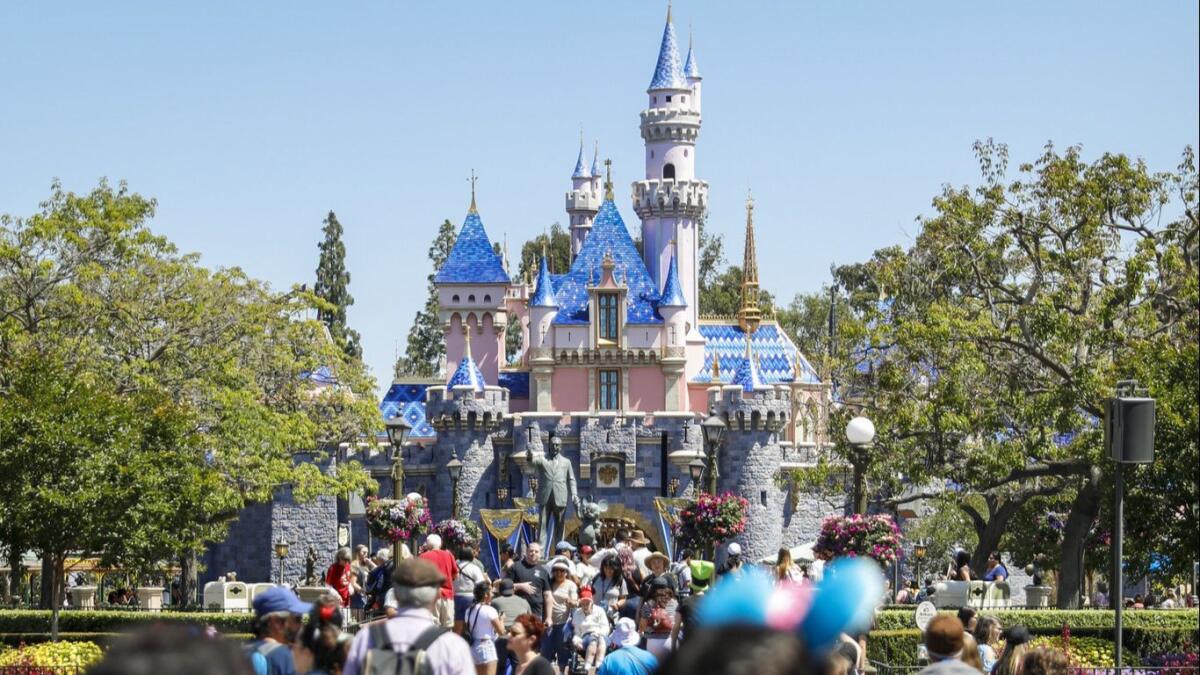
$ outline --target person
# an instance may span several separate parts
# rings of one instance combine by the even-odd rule
[[[506,543],[501,547],[500,556],[500,568],[498,569],[502,578],[509,568],[513,565],[517,558],[515,548],[510,544]]]
[[[488,576],[481,563],[475,560],[475,551],[473,547],[467,546],[460,546],[455,553],[458,576],[453,580],[454,604],[454,626],[455,632],[462,634],[463,630],[465,613],[477,600],[475,596],[475,589],[479,583],[490,583]]]
[[[479,581],[473,591],[473,603],[465,612],[464,621],[475,664],[477,675],[495,675],[497,670],[498,656],[495,643],[497,635],[504,631],[504,624],[498,611],[491,605],[492,595],[492,587],[488,581]]]
[[[334,594],[326,594],[314,602],[307,619],[291,646],[294,664],[298,673],[309,675],[339,675],[344,665],[350,636],[343,632],[343,615],[340,609],[339,599]]]
[[[527,601],[530,607],[530,612],[542,618],[543,624],[550,622],[554,599],[551,596],[549,575],[541,564],[541,545],[537,542],[529,542],[526,547],[524,556],[510,567],[505,576],[513,581],[516,594]]]
[[[569,637],[567,636],[568,626],[572,611],[578,606],[578,587],[569,577],[570,571],[569,562],[560,559],[553,562],[550,588],[552,597],[551,624],[542,646],[542,655],[551,662],[556,662],[560,669],[568,664],[571,654]]]
[[[979,620],[973,633],[978,645],[978,650],[984,673],[990,673],[995,666],[997,658],[994,645],[998,644],[1002,631],[999,621],[994,616],[984,616]]]
[[[619,609],[620,615],[636,620],[642,599],[642,585],[644,581],[644,576],[633,554],[634,550],[631,546],[617,547],[617,559],[620,565],[621,573],[628,592],[626,600]]]
[[[295,640],[301,628],[301,618],[312,609],[312,605],[301,601],[291,590],[281,587],[272,587],[255,596],[253,602],[255,639],[248,643],[243,650],[257,675],[294,675],[296,671],[290,646]]]
[[[742,551],[740,544],[733,542],[727,545],[727,555],[726,559],[717,573],[719,578],[723,578],[727,575],[739,576],[742,572],[743,561],[741,557]]]
[[[1066,675],[1070,670],[1070,663],[1067,655],[1061,650],[1048,647],[1040,647],[1027,651],[1022,660],[1022,675]]]
[[[932,577],[927,575],[924,580],[924,586],[917,595],[915,599],[916,603],[919,604],[924,601],[931,600],[935,592],[934,581]]]
[[[581,588],[591,585],[593,580],[599,572],[599,568],[592,563],[594,552],[593,547],[585,544],[579,548],[579,562],[576,566],[576,571],[578,575],[577,582]]]
[[[680,551],[679,560],[671,564],[671,571],[677,580],[677,586],[676,593],[677,597],[681,599],[690,594],[691,588],[690,566],[695,556],[693,549],[685,548]]]
[[[977,625],[977,613],[975,609],[970,607],[960,607],[957,612],[957,617],[964,626],[964,632],[973,633]]]
[[[803,576],[799,569],[794,563],[789,548],[780,548],[777,555],[777,559],[774,571],[775,580],[780,583],[784,582],[799,583],[803,580]]]
[[[364,618],[367,599],[365,590],[369,573],[375,568],[375,562],[370,558],[368,546],[360,544],[354,548],[354,554],[351,566],[357,589],[350,597],[350,608],[355,619],[360,621]]]
[[[202,633],[185,627],[156,624],[135,631],[115,641],[105,652],[102,660],[87,670],[88,675],[160,675],[164,673],[175,675],[251,675],[254,671],[234,642],[217,637],[207,637]],[[31,668],[29,672],[40,669]]]
[[[836,654],[830,654],[824,662],[814,660],[806,650],[803,642],[790,632],[779,631],[759,626],[736,625],[713,629],[705,629],[673,654],[662,666],[660,675],[682,675],[726,673],[752,673],[756,675],[837,675],[845,672],[849,664],[846,659]]]
[[[421,656],[428,664],[432,675],[475,675],[475,666],[471,651],[466,642],[443,627],[433,613],[446,577],[431,561],[418,557],[401,561],[396,564],[393,575],[391,592],[398,610],[393,618],[373,623],[358,632],[351,644],[342,675],[358,675],[364,672],[369,660],[377,657],[376,652],[392,651],[404,656],[411,650],[424,653],[410,656]]]
[[[337,550],[334,561],[326,571],[326,584],[332,588],[341,599],[343,608],[350,607],[350,597],[358,591],[356,579],[351,563],[353,558],[350,547],[342,547]]]
[[[963,639],[963,648],[961,657],[961,661],[972,668],[976,671],[982,673],[986,673],[981,656],[979,644],[972,633],[968,632],[964,632]]]
[[[436,619],[444,628],[453,628],[455,624],[453,582],[459,576],[458,567],[451,553],[442,549],[442,540],[440,536],[434,533],[427,536],[425,542],[426,550],[417,557],[428,561],[435,566],[442,575],[444,579],[434,611]]]
[[[658,577],[650,586],[652,595],[641,607],[638,626],[640,633],[646,638],[646,649],[659,658],[665,658],[671,649],[669,639],[672,632],[674,620],[678,607],[678,603],[674,596],[674,585],[664,577]]]
[[[992,671],[993,675],[1019,675],[1022,670],[1022,660],[1028,649],[1028,644],[1031,638],[1029,631],[1024,625],[1014,625],[1005,634],[1005,648],[995,667]]]
[[[702,598],[709,588],[715,572],[715,566],[710,561],[694,560],[689,565],[690,593],[679,601],[677,612],[672,628],[670,643],[674,649],[678,649],[694,624],[697,608]]]
[[[592,584],[596,603],[613,619],[625,604],[628,593],[627,586],[624,580],[619,562],[615,556],[605,557],[601,565],[599,575],[594,578]]]
[[[496,640],[496,648],[498,656],[502,664],[507,663],[509,656],[506,645],[508,630],[517,616],[531,612],[529,603],[521,597],[515,595],[513,581],[509,578],[503,578],[496,582],[497,593],[493,595],[492,604],[499,614],[503,622],[503,628]]]
[[[999,552],[991,551],[987,559],[987,570],[981,579],[986,582],[996,582],[1005,581],[1009,575],[1008,571],[1001,561]]]
[[[846,675],[858,675],[861,671],[860,667],[861,657],[861,649],[858,641],[853,637],[843,631],[839,636],[833,652],[846,662]]]
[[[654,672],[658,665],[658,660],[652,653],[639,647],[640,638],[635,622],[627,617],[621,617],[611,635],[610,646],[611,650],[605,657],[597,671],[597,675],[648,675]]]
[[[960,550],[955,554],[954,563],[954,569],[950,580],[959,581],[972,581],[972,572],[970,568],[970,554],[964,550]]]
[[[391,551],[387,548],[380,548],[376,553],[374,558],[375,566],[368,575],[364,591],[367,595],[367,607],[368,613],[382,610],[387,593],[390,588],[390,581],[393,568],[391,561]]]
[[[924,641],[931,663],[919,672],[925,675],[980,675],[978,671],[962,662],[965,629],[957,617],[946,614],[939,614],[930,621],[926,628]]]
[[[645,577],[642,584],[642,592],[643,603],[651,598],[653,593],[652,586],[658,579],[666,579],[673,591],[678,589],[678,581],[674,574],[668,571],[670,567],[670,559],[664,554],[660,552],[653,552],[646,559],[646,565],[651,573]]]
[[[507,632],[507,649],[514,655],[514,664],[510,675],[557,675],[551,663],[539,654],[540,644],[547,625],[533,613],[526,613],[517,617]]]
[[[581,503],[577,493],[576,481],[572,462],[561,454],[562,440],[557,436],[552,436],[545,455],[534,455],[533,445],[527,445],[525,456],[530,469],[538,479],[538,488],[535,497],[538,508],[538,542],[544,542],[547,547],[553,542],[562,540],[565,534],[566,515],[568,506],[573,506],[578,513]]]
[[[571,623],[574,628],[573,645],[584,653],[584,665],[588,675],[594,675],[597,665],[603,661],[606,651],[606,642],[611,630],[606,611],[595,603],[592,588],[584,586],[579,592],[579,606],[572,614]]]
[[[1132,605],[1132,609],[1144,609],[1146,606],[1145,600],[1141,594],[1136,594]]]
[[[1179,601],[1177,595],[1177,591],[1173,588],[1166,593],[1164,598],[1159,605],[1160,608],[1165,609],[1173,609],[1179,605]]]
[[[635,529],[629,534],[628,543],[632,549],[633,557],[643,578],[649,574],[649,569],[646,563],[647,559],[652,553],[648,547],[650,541],[641,529]]]
[[[567,562],[569,567],[568,576],[570,578],[578,584],[578,575],[577,566],[574,560],[574,555],[577,549],[569,542],[564,540],[557,543],[555,547],[555,556],[554,560],[562,560]]]
[[[1091,600],[1093,608],[1098,609],[1107,608],[1109,604],[1108,592],[1108,588],[1105,582],[1102,581],[1097,583],[1095,592]]]

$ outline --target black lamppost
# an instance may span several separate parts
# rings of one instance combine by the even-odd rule
[[[275,544],[274,549],[278,559],[278,565],[277,582],[281,587],[283,583],[283,568],[284,558],[288,555],[289,549],[289,543],[285,540],[281,540]]]
[[[398,499],[403,495],[403,486],[404,474],[402,449],[412,428],[402,417],[398,416],[386,420],[385,424],[389,443],[393,451],[391,476],[393,481],[393,498]]]
[[[921,575],[921,566],[927,554],[927,546],[923,541],[916,543],[913,547],[913,556],[916,562],[916,579],[919,588],[923,587],[923,583]]]
[[[509,489],[507,485],[497,486],[496,493],[499,507],[503,507],[507,501],[509,496]]]
[[[717,491],[719,449],[727,429],[725,422],[713,412],[701,425],[705,444],[707,463],[706,469],[708,476],[708,493],[715,495]]]
[[[699,458],[695,458],[688,465],[688,470],[691,481],[691,487],[694,497],[698,498],[701,491],[700,483],[706,468],[706,461]]]
[[[863,455],[872,442],[875,436],[875,427],[871,420],[863,416],[856,416],[848,422],[845,433],[847,440],[854,451],[851,459],[854,475],[853,496],[853,510],[855,514],[866,515],[867,501],[865,478],[866,461]]]
[[[452,510],[451,517],[455,519],[459,518],[458,487],[459,481],[463,468],[463,463],[454,456],[445,466],[451,480],[452,488]]]

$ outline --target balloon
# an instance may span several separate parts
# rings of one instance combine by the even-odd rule
[[[867,558],[841,558],[826,567],[824,577],[815,592],[811,606],[798,631],[812,653],[821,653],[833,646],[841,632],[852,633],[869,629],[874,611],[881,599],[884,583],[882,572],[877,563]]]
[[[744,572],[739,576],[725,576],[712,589],[704,595],[699,605],[697,618],[699,623],[708,627],[733,624],[766,625],[768,601],[774,589],[773,581],[767,574],[759,570],[751,569]]]
[[[813,587],[810,582],[802,583],[786,583],[777,586],[768,599],[766,611],[766,624],[773,629],[789,632],[795,630],[810,608],[813,595]]]

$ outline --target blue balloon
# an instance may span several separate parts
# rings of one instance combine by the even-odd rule
[[[799,633],[812,653],[821,653],[833,646],[841,633],[850,633],[866,630],[872,622],[874,611],[881,599],[884,583],[882,572],[877,563],[866,558],[841,558],[826,566],[822,581],[817,585],[810,610],[799,627]]]
[[[774,589],[774,583],[767,573],[751,568],[738,576],[727,575],[708,592],[704,595],[697,609],[697,619],[700,624],[707,626],[730,625],[734,624],[766,626],[766,613],[768,601]]]

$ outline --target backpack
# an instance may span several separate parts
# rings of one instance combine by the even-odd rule
[[[388,563],[378,566],[369,573],[365,587],[365,592],[369,599],[371,608],[382,607],[386,595],[391,586],[391,573],[392,569],[390,561]]]
[[[427,649],[439,638],[450,630],[437,625],[432,625],[420,634],[407,650],[397,651],[387,633],[384,620],[369,625],[370,632],[368,644],[374,646],[370,648],[364,662],[362,671],[364,675],[429,675],[433,669],[425,657]]]

